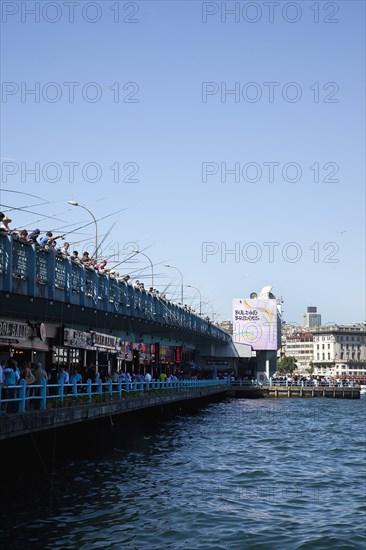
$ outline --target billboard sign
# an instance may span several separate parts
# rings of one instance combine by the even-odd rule
[[[277,350],[277,306],[276,299],[233,299],[233,341],[236,343],[250,345],[253,350]]]

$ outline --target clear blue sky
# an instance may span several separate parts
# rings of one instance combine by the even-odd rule
[[[88,213],[66,204],[69,198],[82,203],[99,218],[121,209],[126,210],[97,224],[102,236],[115,224],[104,243],[106,256],[117,241],[121,251],[128,242],[135,242],[152,258],[160,290],[174,280],[176,299],[179,294],[180,277],[163,263],[182,269],[185,283],[201,288],[203,301],[209,301],[221,319],[230,318],[232,298],[244,297],[270,283],[275,294],[284,298],[284,319],[300,323],[307,305],[317,305],[324,322],[362,321],[365,317],[364,299],[365,63],[365,2],[359,1],[324,3],[301,1],[283,13],[285,2],[275,9],[272,24],[264,2],[257,2],[260,12],[240,1],[240,13],[222,22],[221,2],[177,1],[120,2],[119,22],[115,23],[117,1],[103,0],[83,14],[80,6],[75,6],[74,22],[70,22],[69,8],[59,1],[60,9],[41,13],[39,23],[22,11],[21,2],[3,2],[2,47],[2,162],[3,166],[1,204],[22,207],[43,202],[13,191],[36,195],[51,203],[26,208],[40,215],[16,211],[9,212],[13,226],[39,227],[46,230],[89,221]],[[220,176],[221,162],[229,168],[255,163],[261,167],[262,177],[256,182],[228,175],[225,183]],[[102,178],[96,183],[86,181],[80,168],[90,161],[102,169]],[[283,166],[292,162],[301,167],[301,177],[296,183],[282,178]],[[55,172],[42,177],[42,169],[52,161],[62,168],[59,182],[49,182]],[[295,82],[301,97],[296,103],[282,98],[288,82]],[[94,237],[92,225],[68,236],[71,242]],[[202,164],[207,161],[219,171],[202,182]],[[237,81],[241,94],[237,103],[232,94],[220,99],[220,90],[234,88]],[[40,88],[39,103],[32,95],[21,96],[21,90],[33,88],[38,81]],[[38,161],[41,171],[39,183],[21,167],[31,168]],[[202,82],[213,82],[214,93],[202,101]],[[202,260],[203,243],[214,243],[210,249],[219,251]],[[137,163],[136,182],[122,181],[135,167],[125,163]],[[274,181],[269,181],[267,162],[277,162]],[[74,103],[70,103],[67,82],[76,82]],[[65,162],[78,162],[72,183]],[[120,182],[113,182],[112,165],[120,163]],[[219,256],[237,245],[241,257]],[[269,101],[267,82],[276,82],[273,102]],[[133,272],[137,264],[121,264],[118,269],[124,273]],[[193,290],[187,288],[186,302],[198,304]],[[272,263],[269,259],[269,242],[277,242]],[[324,181],[337,166],[336,182]],[[257,102],[248,101],[258,89],[263,97]],[[150,284],[148,267],[139,278]],[[88,102],[97,90],[102,94],[99,101]],[[295,264],[288,260],[301,251],[301,258]],[[64,221],[37,219],[47,214]],[[315,181],[315,163],[319,163],[319,182]],[[287,88],[288,98],[294,97],[295,87]],[[315,19],[314,5],[319,7],[319,23]],[[117,86],[119,82],[120,102],[115,102]],[[247,261],[260,251],[258,262]],[[287,179],[296,178],[290,166]],[[52,102],[55,93],[61,93],[59,101]],[[85,243],[71,245],[81,251]],[[98,14],[99,22],[87,22]],[[140,268],[149,265],[141,257]],[[253,164],[248,177],[254,179]],[[98,87],[84,87],[94,81]],[[285,248],[290,241],[298,245]],[[226,2],[228,10],[235,2]],[[35,2],[25,2],[31,9]],[[136,23],[122,22],[134,18]],[[254,241],[256,248],[246,246]]]

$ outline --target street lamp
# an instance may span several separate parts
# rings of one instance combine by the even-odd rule
[[[151,267],[151,286],[154,287],[154,275],[153,264],[150,258],[144,252],[137,250],[135,250],[131,251],[137,254],[140,254],[144,256],[149,260]]]
[[[201,291],[196,287],[192,285],[184,285],[187,287],[195,289],[199,294],[200,299],[199,306],[199,313],[201,316],[202,310],[202,298]]]
[[[95,259],[97,259],[98,247],[98,232],[97,221],[95,217],[91,211],[89,209],[75,201],[69,199],[68,204],[70,204],[70,205],[82,208],[88,212],[92,217],[95,225]]]
[[[165,264],[164,265],[165,267],[170,268],[177,270],[180,273],[181,277],[181,302],[183,306],[184,300],[184,293],[183,286],[184,288],[183,279],[183,275],[182,273],[177,267]]]

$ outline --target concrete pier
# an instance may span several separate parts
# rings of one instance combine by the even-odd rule
[[[259,398],[268,398],[273,397],[277,398],[288,397],[286,398],[295,397],[304,398],[317,397],[330,398],[353,399],[360,399],[360,386],[350,387],[316,386],[281,386],[273,385],[271,386],[230,386],[227,391],[229,397]]]

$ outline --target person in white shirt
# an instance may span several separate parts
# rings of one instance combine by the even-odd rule
[[[145,375],[145,381],[147,382],[151,382],[151,380],[152,378],[150,373],[148,371]]]

